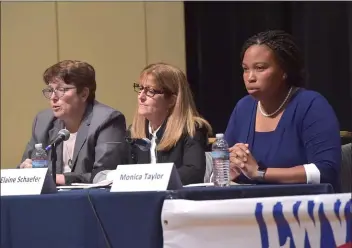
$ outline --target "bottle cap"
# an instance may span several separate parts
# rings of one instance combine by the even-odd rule
[[[224,134],[222,133],[217,133],[216,136],[216,138],[223,138],[224,136]]]
[[[39,144],[35,144],[35,148],[38,149],[42,148],[42,143],[37,143]]]

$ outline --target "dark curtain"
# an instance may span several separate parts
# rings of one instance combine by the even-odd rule
[[[198,110],[212,125],[215,133],[224,131],[231,113],[237,101],[247,94],[243,83],[240,56],[241,48],[245,40],[256,33],[270,29],[281,29],[294,35],[304,55],[307,74],[306,83],[306,88],[317,91],[327,98],[333,107],[340,122],[340,129],[352,131],[352,2],[185,2],[186,51],[187,57],[187,75],[193,91]]]

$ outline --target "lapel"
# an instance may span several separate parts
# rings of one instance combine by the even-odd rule
[[[72,169],[71,167],[72,171],[76,165],[78,155],[81,149],[86,141],[88,135],[89,127],[91,122],[93,109],[93,104],[89,104],[87,107],[80,126],[77,133],[72,160]]]
[[[49,145],[51,141],[55,138],[60,130],[64,128],[64,122],[58,119],[55,119],[53,123],[53,127],[48,131],[48,139],[46,140],[50,141],[45,145]],[[56,148],[57,156],[56,173],[60,174],[63,170],[63,147],[63,142],[61,142]],[[51,160],[51,150],[48,155],[49,156],[49,160]]]
[[[166,118],[157,132],[156,135],[157,138],[156,143],[159,144],[159,143],[162,138],[165,131],[168,118]],[[146,136],[149,140],[150,138],[151,140],[152,136],[149,131],[149,122],[150,121],[146,120],[145,125],[145,130]]]

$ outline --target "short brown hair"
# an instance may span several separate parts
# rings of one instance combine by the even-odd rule
[[[88,102],[91,102],[95,100],[96,83],[95,76],[95,71],[93,67],[88,63],[76,60],[65,60],[57,63],[45,70],[43,76],[44,82],[48,85],[53,79],[58,78],[62,80],[67,84],[73,85],[77,88],[77,92],[80,93],[86,86],[89,90],[89,95],[87,99]]]

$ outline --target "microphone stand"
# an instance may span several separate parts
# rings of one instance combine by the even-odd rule
[[[56,167],[57,157],[56,148],[56,144],[53,144],[51,149],[51,153],[52,169],[52,174],[55,185],[56,185]]]

